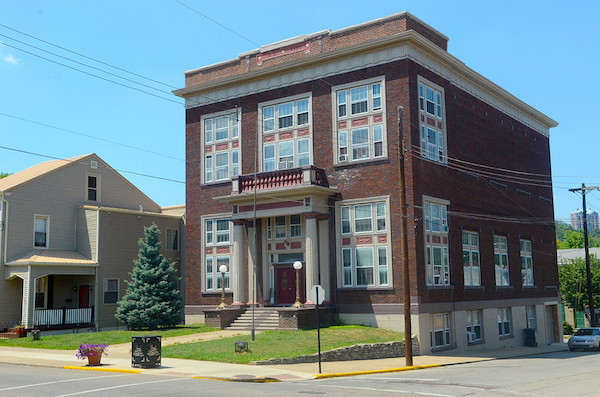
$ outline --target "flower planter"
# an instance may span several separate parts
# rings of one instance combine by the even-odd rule
[[[93,353],[90,353],[87,357],[89,366],[95,366],[100,365],[102,354],[102,352],[97,352]]]

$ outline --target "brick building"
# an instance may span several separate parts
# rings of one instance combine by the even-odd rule
[[[186,100],[187,211],[186,268],[186,314],[189,321],[220,302],[221,280],[219,265],[226,264],[225,283],[228,302],[234,305],[285,306],[295,302],[295,275],[292,262],[301,261],[301,299],[306,302],[312,285],[321,284],[326,291],[326,303],[335,308],[342,321],[403,330],[403,310],[400,188],[406,191],[412,328],[424,352],[453,348],[472,349],[517,346],[523,343],[522,328],[537,328],[539,344],[561,340],[557,308],[559,299],[550,168],[549,129],[558,124],[485,78],[447,52],[447,37],[406,12],[334,31],[326,30],[267,45],[231,60],[185,72],[185,87],[174,92]],[[406,152],[406,184],[399,179],[399,147],[401,134]]]

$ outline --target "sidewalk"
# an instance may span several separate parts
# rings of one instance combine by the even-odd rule
[[[110,346],[109,355],[102,358],[102,365],[95,367],[86,367],[85,362],[77,359],[74,351],[23,348],[0,346],[0,363],[101,371],[139,373],[232,380],[257,381],[279,380],[280,381],[305,380],[325,377],[354,375],[367,372],[388,372],[414,369],[405,367],[405,357],[387,359],[334,362],[322,362],[322,375],[318,376],[318,363],[273,365],[245,365],[170,358],[162,358],[161,367],[147,369],[131,368],[130,343]],[[533,355],[567,350],[565,343],[535,347],[524,347],[463,353],[451,351],[428,355],[415,356],[412,361],[415,367],[441,366],[514,357]],[[163,339],[162,346],[166,345],[235,336],[244,332],[226,331],[213,332]]]

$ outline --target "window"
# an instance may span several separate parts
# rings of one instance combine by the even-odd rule
[[[425,257],[427,277],[427,285],[432,286],[443,286],[450,285],[448,244],[448,237],[447,206],[443,204],[429,201],[424,201],[424,214],[426,247]]]
[[[275,239],[283,240],[288,238],[295,239],[302,237],[302,217],[298,214],[287,216],[277,216],[273,218],[267,218],[267,240],[272,240],[272,225],[275,224]]]
[[[337,152],[335,160],[336,164],[362,160],[369,160],[387,157],[387,144],[383,112],[383,80],[379,78],[370,82],[366,81],[358,84],[349,84],[333,88],[333,96],[336,103],[337,128],[334,132],[334,139],[337,143]]]
[[[421,141],[421,155],[431,160],[442,163],[446,163],[445,134],[445,113],[443,101],[444,93],[443,88],[419,78],[418,88],[419,98],[419,110]]]
[[[498,327],[499,337],[503,337],[511,335],[511,317],[510,308],[498,308]]]
[[[46,292],[46,284],[47,277],[42,277],[35,280],[35,308],[46,308],[46,298],[45,300]]]
[[[49,243],[48,240],[49,221],[49,217],[40,215],[34,215],[34,248],[48,248]]]
[[[217,292],[221,290],[222,284],[221,273],[218,271],[221,265],[227,265],[227,271],[225,274],[225,289],[230,289],[230,282],[231,272],[230,265],[232,262],[231,255],[233,254],[231,243],[231,221],[227,218],[211,218],[204,221],[205,251],[204,265],[203,270],[204,278],[204,282],[203,286],[205,291],[212,291]]]
[[[466,311],[467,317],[467,329],[466,327],[467,335],[467,339],[468,343],[478,342],[482,340],[482,312],[479,310],[472,311]]]
[[[237,110],[208,115],[202,117],[203,134],[204,172],[204,183],[219,182],[229,180],[240,173],[240,128],[241,110]]]
[[[97,176],[93,175],[87,175],[87,201],[99,201],[99,180]]]
[[[530,240],[520,240],[520,248],[521,266],[522,286],[534,286],[533,272],[532,253],[532,246]]]
[[[302,237],[301,215],[291,215],[290,218],[290,237],[293,238]]]
[[[340,263],[341,269],[340,284],[345,287],[389,286],[389,234],[387,230],[387,201],[375,201],[367,203],[357,203],[350,205],[340,205],[339,209],[341,237]]]
[[[531,328],[533,329],[537,328],[536,319],[536,311],[535,306],[527,306],[526,309],[526,320],[527,328]]]
[[[167,229],[166,232],[166,249],[169,250],[178,250],[179,248],[179,238],[178,234],[179,234],[177,229]]]
[[[510,286],[509,272],[509,268],[507,248],[507,239],[506,237],[494,235],[494,247],[495,269],[495,274],[496,286]]]
[[[464,281],[464,286],[481,286],[480,261],[479,250],[478,233],[474,232],[464,231],[462,233],[463,257]]]
[[[104,279],[103,300],[104,304],[116,304],[118,300],[119,292],[119,279]]]
[[[262,116],[262,123],[263,145],[262,149],[263,159],[263,172],[300,167],[311,164],[312,130],[310,112],[310,98],[305,95],[286,99],[282,101],[269,102],[259,105]]]
[[[431,347],[436,348],[442,347],[446,347],[451,345],[450,318],[450,313],[437,313],[433,315],[433,330],[431,334]]]

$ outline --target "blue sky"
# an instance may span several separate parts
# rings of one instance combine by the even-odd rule
[[[169,94],[172,89],[184,87],[184,71],[236,57],[239,54],[279,40],[326,29],[337,29],[407,10],[449,37],[449,52],[476,71],[559,123],[551,132],[551,151],[556,219],[567,220],[570,212],[581,207],[581,197],[567,190],[581,185],[600,186],[600,175],[597,159],[599,138],[597,124],[584,122],[595,114],[599,83],[600,46],[597,41],[597,16],[600,11],[600,2],[518,1],[306,1],[298,2],[264,1],[256,2],[223,0],[216,2],[187,0],[19,1],[0,0],[0,93],[0,146],[54,157],[65,158],[95,152],[163,207],[185,203],[185,116],[182,100]],[[0,172],[16,172],[48,159],[31,154],[0,148]],[[587,194],[589,208],[600,212],[600,191]],[[33,37],[118,67],[121,71],[37,40]],[[25,43],[101,69],[89,68],[30,47]],[[105,71],[148,85],[143,86],[109,75]],[[47,61],[22,50],[62,63],[68,67]],[[151,178],[131,173],[154,175],[163,179]],[[119,81],[120,86],[105,80]],[[85,70],[86,75],[71,68]]]

